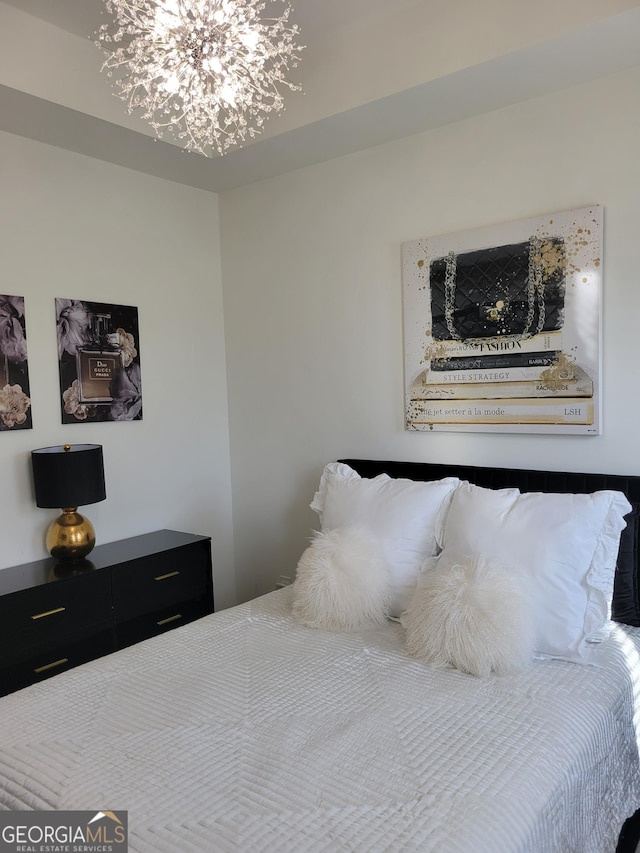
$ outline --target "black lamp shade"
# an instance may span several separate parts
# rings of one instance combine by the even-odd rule
[[[106,498],[102,445],[76,444],[47,447],[33,450],[31,454],[36,503],[39,508],[74,508],[102,501]]]

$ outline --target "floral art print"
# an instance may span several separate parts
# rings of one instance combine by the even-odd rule
[[[27,354],[26,332],[24,310],[24,297],[20,296],[0,295],[0,431],[23,429],[31,429],[32,425]]]
[[[60,380],[62,423],[71,423],[142,420],[142,399],[138,318],[137,308],[77,300],[56,298],[57,334]]]

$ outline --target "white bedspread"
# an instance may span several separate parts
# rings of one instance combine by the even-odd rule
[[[360,634],[333,634],[305,629],[290,619],[290,590],[284,590],[199,621],[1,699],[0,809],[129,810],[130,850],[176,853],[185,851],[303,853],[413,851],[441,853],[612,852],[622,823],[640,804],[637,728],[640,724],[640,630],[615,628],[611,639],[599,646],[597,667],[550,661],[534,663],[525,676],[479,679],[452,670],[438,671],[405,656],[399,624]]]

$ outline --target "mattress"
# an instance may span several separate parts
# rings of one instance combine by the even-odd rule
[[[412,851],[446,853],[613,852],[622,823],[640,804],[638,741],[640,725],[640,629],[615,626],[609,639],[598,646],[592,667],[559,661],[535,661],[525,674],[478,679],[455,670],[438,670],[408,657],[402,647],[402,627],[395,622],[360,633],[333,633],[306,629],[291,620],[291,588],[204,618],[1,699],[0,809],[128,810],[130,850],[301,853]]]

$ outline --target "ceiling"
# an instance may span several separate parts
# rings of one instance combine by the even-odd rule
[[[397,9],[417,4],[415,0],[299,0],[295,0],[292,21],[298,24],[308,36],[315,38],[339,27],[348,27],[356,25],[364,19],[388,14],[390,8]],[[107,18],[103,0],[3,0],[8,4],[68,31],[84,37],[91,36]]]
[[[640,64],[640,0],[509,0],[341,0],[293,0],[292,22],[299,24],[306,49],[292,79],[302,84],[303,93],[288,93],[285,112],[271,119],[259,139],[222,157],[207,158],[182,151],[173,143],[155,140],[151,128],[135,115],[129,116],[100,70],[103,58],[91,37],[106,18],[103,0],[0,0],[0,129],[201,189],[220,192],[499,108]]]

